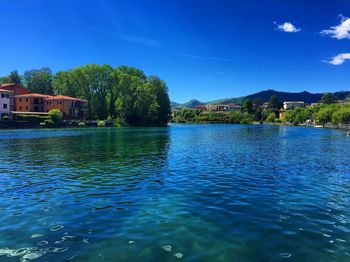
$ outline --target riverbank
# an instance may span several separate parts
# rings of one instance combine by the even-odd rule
[[[17,120],[1,120],[0,123],[0,129],[32,129],[49,128],[42,122],[19,121]],[[77,120],[72,120],[70,121],[63,121],[56,125],[55,128],[69,128],[94,127],[98,127],[99,125],[99,121],[95,120],[85,121],[84,122]],[[102,121],[104,122],[106,127],[111,127],[115,126],[113,122],[114,121]]]

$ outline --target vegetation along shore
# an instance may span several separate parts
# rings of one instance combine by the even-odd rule
[[[337,100],[335,96],[330,93],[325,93],[319,102],[309,104],[302,101],[287,101],[281,102],[276,95],[271,96],[268,102],[262,103],[260,99],[252,101],[249,98],[244,100],[242,106],[232,104],[224,105],[214,105],[198,106],[194,109],[188,108],[173,109],[172,116],[172,122],[179,123],[221,123],[244,124],[251,124],[255,122],[294,125],[305,125],[321,127],[349,128],[350,120],[350,100]]]
[[[146,76],[142,70],[133,67],[121,66],[115,68],[109,65],[88,64],[65,71],[59,71],[55,74],[48,68],[44,68],[26,71],[22,76],[14,69],[8,76],[0,77],[0,88],[4,92],[2,99],[9,99],[6,103],[6,110],[1,115],[1,125],[10,127],[16,122],[43,124],[50,123],[45,126],[59,125],[64,122],[78,123],[82,126],[88,120],[100,120],[100,126],[103,126],[103,122],[112,122],[116,125],[145,126],[162,126],[167,124],[170,116],[170,102],[166,83],[156,76]],[[63,106],[65,101],[71,110],[65,113]],[[50,115],[56,115],[56,123]],[[75,109],[79,109],[79,113],[77,114]],[[6,125],[6,121],[13,123]],[[25,105],[19,103],[29,103]],[[56,111],[61,111],[62,115]]]

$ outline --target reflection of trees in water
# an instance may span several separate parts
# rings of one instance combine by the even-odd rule
[[[90,168],[109,173],[121,171],[133,172],[134,167],[137,169],[145,166],[152,167],[163,166],[167,158],[167,154],[169,139],[168,128],[147,128],[143,129],[108,129],[82,132],[77,136],[72,132],[73,136],[45,137],[30,139],[13,139],[2,145],[2,151],[6,153],[10,161],[12,157],[16,164],[21,160],[23,164],[31,166],[33,168],[44,166],[48,168],[76,168],[89,171]]]

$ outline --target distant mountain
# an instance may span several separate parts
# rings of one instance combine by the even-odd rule
[[[205,105],[208,103],[197,101],[199,100],[194,99],[192,100],[191,100],[188,102],[180,105],[183,107],[191,108],[195,108],[197,106]]]
[[[211,104],[227,104],[231,103],[238,104],[242,104],[245,99],[249,99],[253,101],[258,98],[265,102],[269,101],[269,100],[272,95],[276,95],[281,102],[286,101],[303,101],[307,103],[315,103],[320,101],[322,97],[323,93],[311,93],[306,91],[294,93],[288,92],[283,92],[270,89],[266,90],[260,92],[248,95],[244,97],[232,98],[228,98],[222,99],[206,102],[202,102],[195,99],[191,100],[187,103],[179,104],[171,101],[171,106],[177,108],[196,108],[196,106]],[[333,93],[336,97],[340,100],[350,99],[350,91],[341,91]]]
[[[255,99],[259,98],[263,100],[263,102],[265,102],[269,101],[269,100],[272,95],[277,95],[278,98],[281,102],[286,101],[303,101],[307,103],[315,103],[321,100],[323,94],[321,93],[315,93],[315,94],[305,91],[297,93],[283,92],[272,90],[266,90],[257,93],[246,96],[245,99],[250,99],[252,102]]]

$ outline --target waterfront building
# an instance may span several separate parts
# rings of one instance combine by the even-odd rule
[[[3,119],[4,116],[10,116],[11,107],[12,103],[12,91],[4,89],[0,89],[0,119]]]
[[[14,98],[15,96],[20,95],[28,94],[30,93],[29,90],[19,84],[11,83],[7,84],[2,84],[0,85],[0,89],[7,90],[7,91],[11,91],[12,96],[10,108],[10,111],[12,111],[16,110],[16,101]]]
[[[15,103],[15,112],[45,112],[44,104],[44,100],[51,96],[40,94],[34,93],[30,93],[28,94],[18,95],[14,97]]]
[[[58,95],[60,96],[54,96],[35,93],[30,93],[29,90],[18,84],[2,84],[0,87],[0,116],[5,113],[9,115],[34,114],[35,115],[47,115],[51,109],[57,109],[63,112],[64,119],[86,119],[87,115],[87,100],[66,96]]]
[[[52,96],[45,98],[44,103],[46,103],[44,107],[46,112],[48,112],[53,109],[59,109],[63,114],[65,118],[70,118],[70,119],[74,118],[85,119],[87,115],[87,105],[88,101],[87,100],[66,96],[60,95],[58,96]]]

